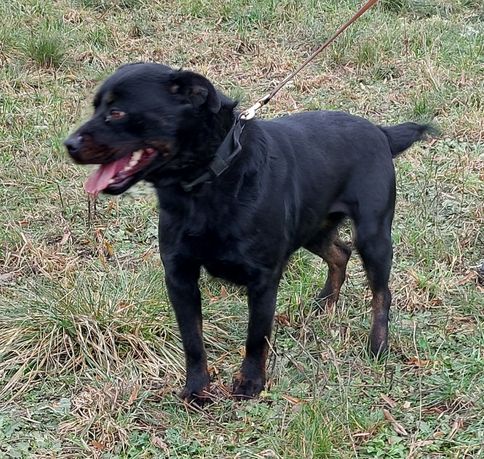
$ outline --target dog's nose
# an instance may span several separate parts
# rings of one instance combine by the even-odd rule
[[[83,137],[80,135],[71,135],[71,136],[67,138],[64,142],[64,144],[67,149],[69,154],[75,159],[78,157],[83,140]]]

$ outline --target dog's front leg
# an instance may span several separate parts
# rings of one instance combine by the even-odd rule
[[[186,366],[186,384],[180,395],[185,400],[203,402],[207,397],[210,380],[208,371],[206,354],[203,342],[202,327],[201,297],[198,285],[198,280],[200,272],[200,267],[165,264],[165,275],[168,294],[175,313],[182,339],[185,354]]]
[[[261,392],[265,385],[266,379],[266,363],[273,320],[275,310],[279,277],[276,279],[272,278],[263,282],[258,281],[256,284],[248,286],[248,297],[249,313],[248,334],[246,344],[246,353],[239,373],[235,376],[233,386],[233,395],[239,398],[250,398],[256,396]]]

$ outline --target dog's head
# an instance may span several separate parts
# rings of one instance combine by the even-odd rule
[[[65,142],[69,154],[75,162],[82,164],[96,164],[100,165],[89,177],[85,184],[86,191],[97,194],[102,191],[111,194],[120,194],[137,182],[166,167],[180,154],[181,145],[189,141],[198,126],[215,117],[220,111],[222,105],[226,100],[205,77],[189,71],[176,71],[164,65],[151,63],[128,64],[120,68],[102,84],[94,99],[94,113],[91,119],[74,132]]]

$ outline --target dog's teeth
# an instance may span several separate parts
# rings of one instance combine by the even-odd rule
[[[113,182],[114,184],[114,179],[110,179],[108,182],[108,185],[112,184]]]
[[[144,150],[138,150],[132,154],[132,156],[128,164],[125,168],[124,170],[129,170],[135,166],[139,161],[142,155],[143,151]]]

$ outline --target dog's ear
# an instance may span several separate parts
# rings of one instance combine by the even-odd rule
[[[198,108],[204,105],[213,113],[218,113],[221,107],[221,100],[216,90],[209,80],[199,74],[189,71],[178,71],[170,75],[170,93],[177,94],[188,100],[194,107]]]

